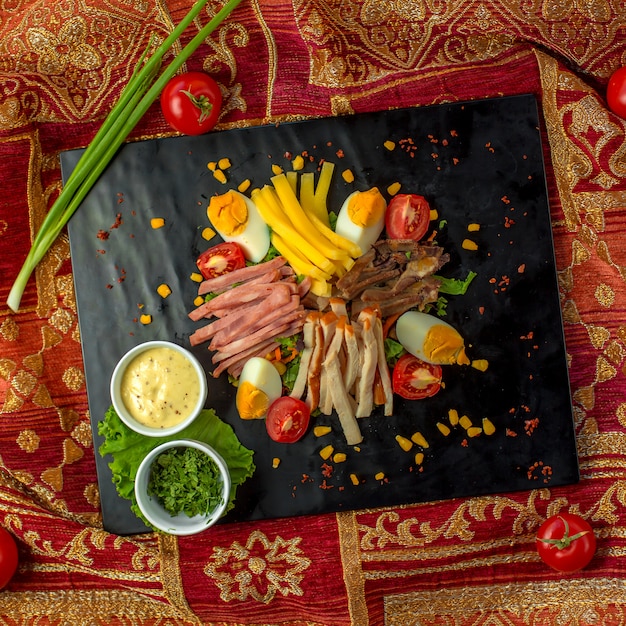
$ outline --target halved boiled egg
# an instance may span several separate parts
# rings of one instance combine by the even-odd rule
[[[270,230],[262,218],[254,202],[243,194],[235,190],[230,190],[223,194],[212,197],[207,209],[207,215],[213,227],[225,241],[238,243],[242,249],[247,260],[257,263],[263,259],[269,250],[270,242]]]
[[[253,357],[246,362],[242,370],[239,380],[236,397],[236,406],[241,419],[260,419],[265,418],[271,403],[282,395],[282,381],[279,373],[272,363],[263,357]]]
[[[464,340],[457,330],[448,323],[433,316],[417,311],[408,311],[400,316],[396,323],[396,335],[398,340],[407,351],[422,360],[432,364],[444,365],[453,364],[468,365],[470,362],[465,352]]]
[[[379,237],[384,227],[387,204],[379,189],[374,187],[366,191],[355,191],[346,198],[339,212],[335,229],[337,233],[358,245],[364,254]]]

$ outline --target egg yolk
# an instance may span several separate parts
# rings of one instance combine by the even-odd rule
[[[245,230],[248,220],[248,211],[245,200],[240,196],[232,191],[229,191],[224,194],[213,196],[210,201],[207,211],[208,216],[213,226],[222,234],[228,236],[236,236]]]
[[[348,203],[348,214],[352,222],[358,226],[363,227],[368,227],[373,225],[380,221],[385,213],[387,205],[380,191],[375,186],[367,191],[355,193],[350,199]]]
[[[267,413],[270,404],[268,395],[248,381],[244,381],[239,385],[236,397],[236,406],[241,419],[259,419],[264,417]]]
[[[457,363],[461,365],[468,365],[470,362],[465,352],[464,341],[460,334],[450,327],[439,324],[434,324],[428,331],[424,340],[423,349],[425,356],[431,361],[442,364],[452,364]]]

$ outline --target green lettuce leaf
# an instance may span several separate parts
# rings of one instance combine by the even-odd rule
[[[130,501],[132,510],[147,526],[151,527],[138,508],[134,492],[134,482],[139,465],[147,453],[162,443],[176,439],[194,439],[209,444],[223,457],[229,469],[232,484],[227,511],[233,508],[237,487],[253,475],[256,468],[253,459],[254,452],[244,447],[239,441],[232,427],[221,420],[212,409],[205,409],[192,424],[175,435],[156,438],[144,436],[133,431],[124,424],[112,406],[107,411],[103,420],[98,423],[98,433],[106,439],[98,449],[101,456],[112,455],[112,461],[108,464],[113,474],[113,481],[120,496]]]

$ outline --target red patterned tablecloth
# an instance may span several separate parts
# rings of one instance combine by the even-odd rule
[[[60,188],[59,151],[86,145],[107,113],[153,32],[162,38],[187,11],[191,0],[6,0],[0,4],[0,363],[0,523],[17,539],[21,564],[11,584],[0,593],[1,624],[267,624],[364,625],[453,624],[626,624],[626,224],[626,122],[608,111],[603,93],[610,73],[626,61],[626,10],[618,0],[527,2],[332,0],[245,0],[186,65],[212,73],[222,86],[226,99],[219,129],[305,118],[525,93],[536,93],[542,107],[547,174],[581,474],[577,485],[417,505],[221,526],[194,538],[150,534],[119,538],[102,530],[68,239],[61,235],[30,283],[18,314],[8,311],[5,299],[35,231]],[[534,547],[535,531],[547,515],[563,510],[578,512],[594,526],[599,548],[590,566],[574,575],[560,575],[541,564]],[[154,108],[133,132],[134,140],[170,133]],[[201,23],[221,5],[210,1]]]

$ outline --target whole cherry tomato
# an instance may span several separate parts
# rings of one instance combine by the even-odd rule
[[[425,362],[410,354],[403,354],[398,360],[393,370],[392,379],[393,392],[404,398],[411,400],[417,400],[435,395],[439,390],[441,386],[442,374],[442,368],[438,365],[430,364]]]
[[[607,100],[609,108],[617,115],[625,119],[626,119],[626,66],[620,68],[613,73],[609,80],[607,88]]]
[[[287,396],[283,396],[274,401],[270,406],[266,418],[266,426],[269,436],[275,441],[283,443],[292,443],[299,440],[305,433],[308,427],[310,419],[310,411],[306,403],[298,399]]]
[[[237,269],[243,268],[246,264],[244,253],[239,245],[233,242],[218,244],[201,253],[196,262],[198,268],[205,279],[210,279]]]
[[[422,239],[428,230],[430,221],[430,206],[427,200],[423,196],[415,194],[398,194],[392,198],[388,205],[385,218],[386,230],[389,237],[393,239],[412,239],[418,241]]]
[[[536,539],[536,547],[539,555],[544,562],[555,570],[568,573],[584,568],[591,561],[596,549],[596,538],[590,525],[579,515],[563,512],[547,519],[539,528]]]
[[[0,589],[3,589],[9,582],[13,576],[17,568],[18,562],[18,553],[17,546],[13,537],[6,529],[0,527]]]
[[[218,119],[222,101],[222,95],[218,84],[208,75],[202,72],[188,72],[173,77],[167,84],[161,94],[160,101],[163,114],[166,120],[174,130],[187,135],[199,135],[207,132],[214,127]]]

